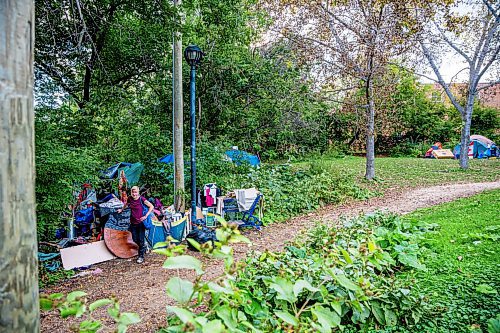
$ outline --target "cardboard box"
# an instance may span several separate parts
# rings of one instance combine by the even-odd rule
[[[433,150],[432,155],[437,159],[454,159],[454,157],[453,152],[449,149],[440,149],[436,150]]]
[[[104,240],[100,241],[66,248],[60,249],[60,253],[64,269],[67,270],[78,267],[86,266],[97,263],[109,260],[116,258],[108,249],[105,244]]]

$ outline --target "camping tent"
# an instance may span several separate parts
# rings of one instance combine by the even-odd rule
[[[153,247],[154,247],[156,243],[161,242],[166,242],[166,240],[169,235],[167,230],[163,224],[163,222],[158,220],[156,217],[152,222],[152,226],[150,229],[146,231],[146,236],[148,241],[152,248]]]
[[[470,141],[473,146],[473,158],[483,158],[490,157],[492,154],[491,147],[496,148],[495,143],[491,140],[483,136],[479,135],[470,135]],[[453,153],[455,157],[458,158],[460,157],[460,149],[461,143],[455,146]],[[497,149],[495,149],[495,156]]]
[[[251,154],[247,152],[235,149],[225,151],[225,155],[234,163],[238,166],[243,164],[246,163],[250,164],[252,166],[258,166],[260,165],[260,161],[258,157],[258,156]]]
[[[116,164],[101,172],[100,179],[112,179],[116,178],[120,173],[122,169],[129,184],[132,185],[136,184],[138,182],[144,168],[142,164],[138,162],[133,164],[125,162],[120,162]]]

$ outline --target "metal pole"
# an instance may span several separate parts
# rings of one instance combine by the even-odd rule
[[[191,136],[191,220],[193,224],[196,220],[196,168],[196,123],[195,119],[196,109],[196,95],[195,87],[196,67],[191,65],[190,80],[190,114]]]

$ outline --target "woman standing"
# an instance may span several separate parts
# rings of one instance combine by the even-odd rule
[[[147,200],[139,194],[139,187],[134,185],[131,189],[131,196],[127,198],[127,202],[125,204],[123,208],[124,209],[129,206],[131,210],[130,223],[131,221],[129,230],[132,234],[133,241],[139,246],[139,253],[137,263],[142,264],[144,261],[144,255],[146,250],[145,241],[145,227],[143,221],[146,220],[147,216],[153,212],[154,206]],[[148,209],[147,213],[143,215],[143,205],[145,205]]]

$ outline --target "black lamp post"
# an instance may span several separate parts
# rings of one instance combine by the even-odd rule
[[[190,45],[185,49],[184,54],[185,59],[191,68],[190,75],[190,114],[191,136],[191,221],[194,222],[196,221],[196,160],[196,124],[195,120],[196,98],[195,84],[196,70],[202,59],[204,54],[198,46]]]

